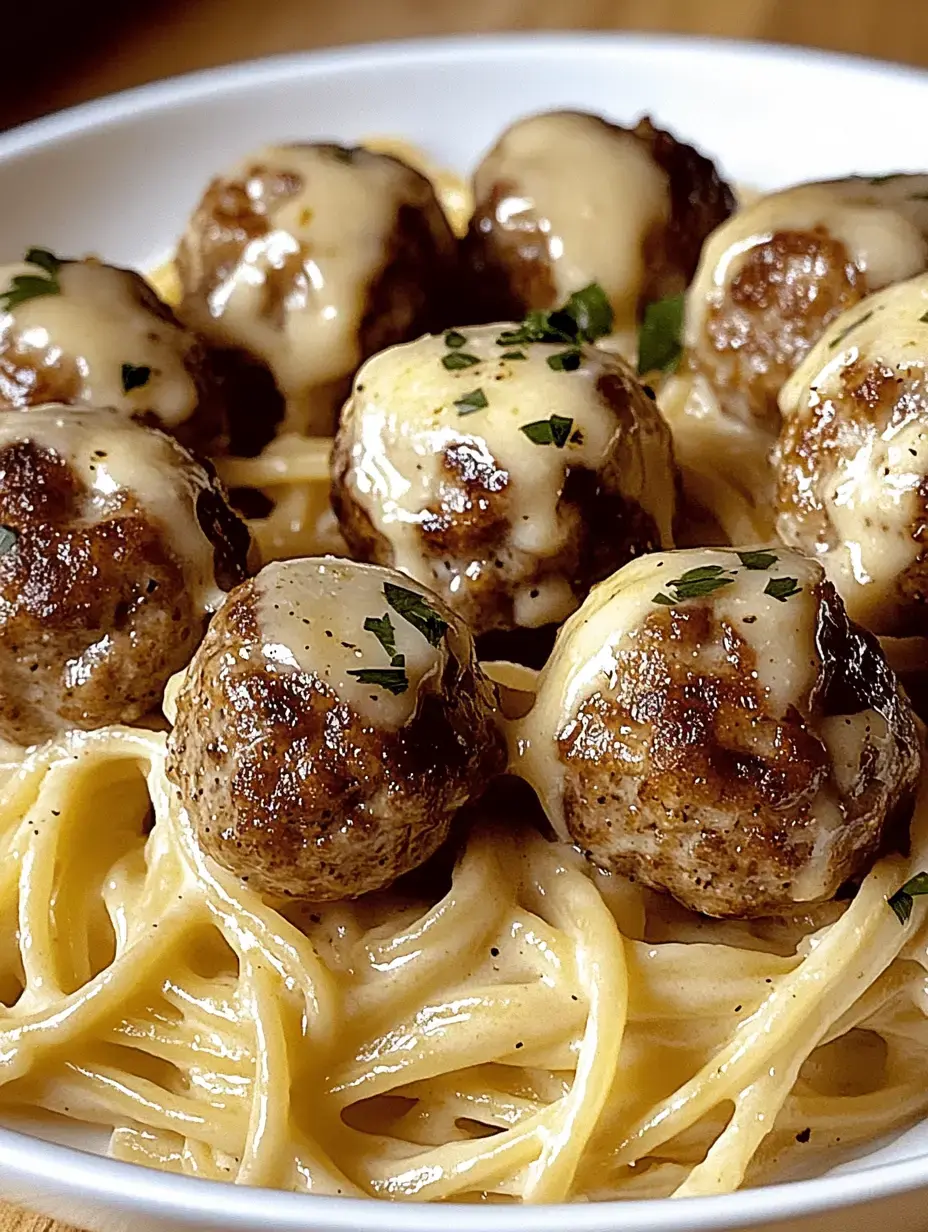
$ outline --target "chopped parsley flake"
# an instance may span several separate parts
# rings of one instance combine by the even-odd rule
[[[385,613],[382,618],[368,617],[364,622],[363,628],[374,635],[388,656],[393,657],[396,653],[395,630],[388,614]]]
[[[554,371],[575,371],[580,367],[581,359],[581,352],[577,347],[547,356],[547,364]]]
[[[394,668],[377,668],[349,670],[347,674],[357,679],[360,683],[365,684],[375,685],[384,689],[395,695],[403,694],[409,688],[409,680],[403,667]]]
[[[437,647],[440,643],[448,625],[422,595],[387,581],[382,589],[389,605],[397,614],[421,633],[431,645]]]
[[[136,366],[129,363],[123,363],[121,369],[122,384],[124,392],[128,393],[147,384],[151,375],[151,368],[147,366]]]
[[[829,349],[834,349],[844,342],[851,332],[871,319],[874,314],[874,310],[870,310],[845,328],[829,343]]]
[[[678,367],[683,348],[682,343],[684,315],[684,296],[680,294],[649,303],[645,309],[638,336],[638,363],[637,368],[639,375],[654,371],[671,373]]]
[[[464,395],[459,399],[455,400],[453,404],[458,410],[458,415],[467,415],[486,408],[488,405],[488,401],[482,388],[478,388]]]
[[[919,321],[922,323],[928,323],[928,310],[924,314],[919,317]]]
[[[49,250],[37,247],[33,247],[28,249],[25,255],[25,262],[36,266],[44,270],[51,277],[56,277],[61,265],[61,259]]]
[[[773,567],[778,561],[777,555],[769,551],[763,550],[755,551],[738,551],[737,554],[742,565],[749,570],[755,570],[766,571]]]
[[[451,371],[464,369],[478,364],[480,360],[471,354],[456,350],[442,356],[442,363],[447,370]]]
[[[733,583],[734,578],[725,574],[729,573],[721,565],[709,565],[695,568],[687,571],[679,577],[668,582],[667,589],[673,591],[672,595],[659,593],[653,597],[652,602],[666,606],[671,606],[689,599],[708,596],[718,590]]]
[[[562,307],[551,310],[534,310],[528,313],[521,324],[513,330],[503,331],[496,339],[497,345],[507,347],[543,342],[557,342],[571,344],[576,348],[583,342],[591,342],[611,332],[613,324],[613,309],[603,289],[598,283],[593,283],[572,294]]]
[[[13,277],[7,290],[0,294],[0,309],[10,312],[20,305],[32,299],[44,296],[60,294],[61,290],[58,275],[61,262],[53,253],[41,248],[31,248],[26,252],[25,261],[43,271],[42,275],[21,274]]]
[[[466,341],[465,335],[460,332],[455,330],[451,330],[445,334],[444,339],[445,345],[450,349],[457,349],[462,347]]]
[[[798,584],[798,579],[790,577],[770,578],[763,592],[781,602],[786,602],[789,598],[801,592],[802,588]]]
[[[521,426],[522,433],[535,444],[545,446],[554,444],[559,449],[564,447],[570,438],[573,427],[573,419],[552,414],[547,420],[540,420]]]
[[[518,350],[506,351],[501,357],[501,359],[508,360],[526,360],[527,358],[525,352]]]
[[[922,871],[917,874],[907,882],[894,894],[887,901],[902,925],[906,925],[911,915],[914,904],[913,897],[928,895],[928,872]]]

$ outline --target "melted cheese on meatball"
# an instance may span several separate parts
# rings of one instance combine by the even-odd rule
[[[565,349],[559,344],[500,345],[496,339],[513,325],[495,324],[464,330],[465,343],[451,352],[443,335],[429,336],[378,354],[361,367],[343,414],[343,432],[352,442],[349,482],[375,528],[392,544],[395,567],[415,577],[423,572],[420,529],[443,503],[443,457],[450,446],[464,444],[476,462],[496,471],[507,486],[515,509],[508,537],[512,551],[536,558],[555,557],[570,531],[558,504],[570,468],[598,469],[622,425],[595,387],[616,361],[592,347],[583,348],[581,366],[573,372],[552,369],[547,360]],[[671,545],[675,482],[664,435],[639,424],[638,440],[622,458],[624,493],[654,519],[662,544]],[[562,619],[577,603],[566,577],[551,575],[542,579],[532,576],[514,590],[515,624],[533,627]],[[570,421],[569,437],[562,446],[534,441],[523,429],[554,416]],[[449,369],[441,361],[449,355],[474,359],[478,362]],[[485,566],[475,560],[467,573],[470,581]],[[465,401],[478,392],[486,401],[486,407]],[[525,358],[502,358],[514,350]]]
[[[893,631],[895,606],[903,601],[896,591],[897,582],[923,554],[924,493],[928,463],[928,274],[880,291],[838,317],[780,393],[780,408],[786,422],[778,456],[782,475],[778,528],[785,539],[803,550],[818,552],[853,616],[880,631]],[[787,498],[796,484],[811,495],[824,516],[816,525],[805,525],[801,492],[796,507]],[[790,478],[787,472],[795,466],[794,448],[804,455],[802,477]],[[826,436],[805,436],[800,420],[823,426]],[[888,390],[884,418],[878,412]]]
[[[478,200],[488,195],[494,184],[517,183],[519,193],[508,198],[506,223],[513,227],[520,213],[538,219],[547,236],[547,250],[558,303],[595,280],[604,288],[616,312],[616,331],[634,328],[645,271],[645,246],[649,235],[667,221],[670,211],[667,173],[656,163],[648,147],[632,132],[608,125],[596,117],[580,113],[562,112],[534,116],[511,127],[482,163],[475,178],[475,194]]]
[[[630,563],[593,589],[584,604],[564,625],[539,682],[536,703],[524,720],[513,728],[513,754],[519,773],[534,785],[561,837],[568,839],[560,802],[563,768],[554,743],[568,732],[579,707],[601,689],[615,689],[620,655],[633,648],[643,623],[662,605],[654,603],[656,594],[674,595],[670,582],[690,570],[718,566],[733,580],[713,593],[710,600],[721,619],[728,621],[756,655],[757,682],[779,715],[799,698],[808,695],[820,666],[814,637],[817,602],[812,589],[823,575],[820,566],[794,554],[775,550],[780,559],[770,571],[744,568],[734,550],[697,549],[648,555]],[[792,576],[801,592],[784,601],[764,593],[771,579]],[[706,655],[723,654],[723,648],[709,647]]]
[[[721,302],[730,283],[751,250],[771,239],[777,232],[811,232],[820,227],[843,243],[852,262],[866,275],[869,288],[876,289],[920,273],[928,262],[928,175],[901,175],[882,180],[859,178],[801,185],[762,197],[736,214],[714,232],[706,242],[697,273],[687,297],[686,340],[689,347],[698,345],[709,310]]]
[[[143,429],[114,412],[49,405],[25,413],[0,415],[0,448],[28,440],[63,459],[87,488],[85,519],[93,523],[118,509],[126,499],[133,499],[162,527],[168,542],[184,567],[187,585],[200,612],[216,611],[226,596],[216,582],[214,548],[197,518],[197,498],[208,486],[207,476],[182,447],[164,433]]]
[[[436,686],[449,654],[442,639],[435,647],[420,629],[402,617],[387,601],[384,584],[397,584],[396,574],[389,570],[326,557],[318,561],[278,562],[266,566],[254,581],[257,600],[256,616],[259,632],[257,652],[270,672],[299,671],[316,676],[367,721],[394,730],[406,723],[415,711],[419,690],[428,681]],[[409,686],[396,693],[383,686],[357,679],[351,672],[390,669],[395,655],[402,656],[402,668]],[[364,628],[365,620],[389,618],[396,652],[391,657],[374,633]],[[407,593],[419,596],[430,608],[436,597],[411,581]]]
[[[268,146],[229,172],[227,179],[243,179],[252,211],[266,222],[266,228],[248,240],[239,258],[218,284],[203,278],[211,288],[206,299],[210,337],[229,346],[244,348],[266,361],[287,401],[290,427],[304,428],[309,412],[304,404],[308,392],[341,380],[360,363],[359,332],[373,275],[382,268],[401,206],[410,201],[411,172],[398,162],[360,150],[345,152],[335,146]],[[200,241],[193,227],[188,233],[186,256],[196,269]],[[274,196],[267,189],[276,183],[287,184],[287,191]],[[194,320],[194,301],[188,296],[184,309]]]
[[[63,262],[56,273],[59,293],[27,299],[10,311],[0,312],[0,356],[8,370],[34,375],[58,369],[73,401],[88,405],[115,408],[127,414],[151,411],[168,431],[176,428],[196,413],[199,397],[195,382],[184,363],[194,339],[183,328],[151,311],[139,296],[139,280],[133,273],[92,261]],[[0,267],[0,289],[11,286],[13,278],[42,276],[35,265],[20,263]],[[8,402],[14,406],[21,405],[15,385],[0,379]],[[30,401],[30,388],[23,388],[22,404]]]

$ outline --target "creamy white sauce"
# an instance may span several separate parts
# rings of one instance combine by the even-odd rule
[[[502,474],[512,513],[507,543],[518,624],[536,626],[565,617],[576,603],[566,579],[553,577],[541,586],[533,575],[538,561],[562,551],[572,526],[557,507],[569,467],[599,468],[613,450],[619,458],[625,494],[652,515],[664,544],[671,545],[675,490],[664,431],[641,422],[625,428],[595,388],[598,380],[619,362],[593,348],[584,348],[581,367],[573,372],[552,370],[546,359],[564,350],[561,344],[498,345],[496,339],[514,325],[505,323],[463,329],[464,344],[452,353],[472,356],[480,362],[451,372],[441,362],[449,352],[444,335],[429,336],[382,352],[365,363],[356,376],[353,392],[343,411],[341,432],[350,444],[351,468],[346,481],[353,496],[394,549],[394,566],[426,583],[437,584],[436,569],[446,579],[444,560],[432,561],[423,556],[420,528],[446,500],[451,509],[459,480],[442,465],[446,449],[459,444]],[[564,448],[534,443],[522,429],[554,415],[571,420],[570,438]],[[493,560],[449,561],[454,575],[448,583],[451,597],[495,567]],[[454,403],[479,389],[488,406],[463,415]],[[523,353],[525,359],[502,359],[512,349]]]
[[[667,221],[670,213],[668,178],[644,144],[630,132],[583,113],[557,112],[531,117],[512,126],[482,162],[475,176],[475,197],[485,201],[495,184],[515,184],[506,221],[512,229],[540,227],[543,231],[558,302],[595,280],[602,285],[614,307],[617,330],[633,328],[645,276],[644,245],[649,232]]]
[[[729,286],[751,251],[781,231],[808,231],[821,227],[846,246],[850,260],[866,275],[867,285],[871,291],[921,272],[928,264],[928,175],[901,175],[876,183],[864,177],[795,186],[763,197],[739,211],[714,231],[705,243],[697,273],[687,294],[686,341],[691,348],[699,344],[709,311],[723,302]]]
[[[151,313],[140,298],[138,275],[93,261],[62,263],[57,275],[61,293],[28,299],[9,311],[0,311],[0,354],[15,348],[17,361],[41,370],[63,367],[79,377],[74,400],[90,406],[111,407],[129,415],[152,411],[167,429],[177,428],[195,413],[199,399],[195,383],[184,364],[194,342],[188,331]],[[43,277],[43,272],[34,265],[19,263],[0,267],[0,290],[7,290],[16,276]],[[122,376],[125,364],[151,370],[145,382],[127,393]]]
[[[425,635],[387,603],[384,584],[399,584],[423,597],[432,610],[450,620],[434,594],[407,579],[398,579],[393,571],[331,557],[271,563],[254,578],[259,641],[250,657],[258,656],[269,673],[300,672],[315,676],[366,721],[382,728],[398,729],[414,715],[420,691],[427,685],[436,689],[450,652],[445,637],[434,647]],[[397,695],[382,686],[360,681],[351,671],[391,668],[391,657],[374,633],[364,629],[365,619],[386,617],[391,621],[396,654],[403,656],[408,687]]]
[[[209,281],[204,271],[195,276],[184,302],[185,313],[204,333],[222,344],[244,348],[265,360],[287,402],[287,427],[299,431],[327,431],[330,427],[330,401],[325,388],[349,376],[360,362],[359,332],[371,282],[383,265],[400,206],[408,202],[421,207],[431,188],[396,161],[360,149],[345,158],[326,146],[269,146],[246,159],[223,178],[244,181],[255,212],[266,217],[268,232],[249,240],[227,279],[209,290],[205,304],[195,288]],[[296,176],[302,184],[293,195],[274,199],[266,194],[266,176]],[[296,272],[279,307],[268,282],[295,265]],[[196,267],[201,223],[195,218],[187,238],[187,254]]]
[[[113,410],[87,409],[52,404],[22,412],[0,413],[0,449],[22,441],[31,441],[65,461],[86,488],[81,515],[90,524],[120,514],[127,499],[133,501],[162,529],[166,541],[183,568],[188,589],[199,612],[216,611],[226,597],[215,579],[214,549],[196,517],[196,497],[209,486],[206,474],[172,438],[134,424]]]
[[[779,514],[779,532],[790,542],[817,551],[855,619],[878,631],[889,631],[897,602],[896,579],[913,563],[924,548],[915,536],[921,526],[921,491],[928,473],[928,390],[919,398],[901,398],[891,424],[878,431],[865,408],[849,403],[842,411],[844,373],[853,365],[881,365],[908,381],[926,381],[928,364],[928,274],[876,293],[838,317],[780,393],[780,408],[785,420],[809,411],[828,417],[836,416],[841,424],[837,466],[825,455],[820,474],[811,481],[838,541],[833,548],[821,539],[815,543],[790,511]]]
[[[561,628],[552,654],[539,679],[535,705],[525,718],[510,727],[510,745],[514,771],[532,783],[561,838],[568,839],[562,804],[564,770],[556,742],[570,735],[579,708],[597,694],[614,695],[620,684],[628,655],[634,654],[649,616],[663,610],[654,600],[657,593],[673,595],[670,581],[695,568],[720,565],[732,583],[691,604],[709,604],[719,620],[727,624],[756,656],[755,677],[747,682],[761,693],[766,711],[781,718],[791,704],[804,711],[821,666],[815,642],[818,602],[813,589],[823,576],[820,565],[778,546],[770,549],[779,558],[769,571],[744,568],[734,550],[700,549],[654,554],[633,561],[593,589],[580,609]],[[723,651],[718,643],[709,643],[697,651],[693,672],[711,674]],[[764,593],[771,578],[794,578],[801,591],[784,601]]]

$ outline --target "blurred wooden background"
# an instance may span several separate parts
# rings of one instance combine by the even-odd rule
[[[36,11],[28,0],[3,0],[3,37],[7,53],[0,85],[0,129],[100,94],[198,68],[287,51],[364,41],[469,32],[563,28],[656,30],[804,44],[928,66],[928,3],[924,0],[758,0],[244,0],[44,0]]]
[[[4,45],[7,53],[0,84],[0,129],[112,91],[204,67],[288,51],[375,40],[466,33],[572,28],[677,32],[801,44],[928,66],[928,0],[757,0],[239,0],[44,0],[36,13],[28,1],[2,0]],[[62,1225],[0,1206],[0,1232],[67,1232]]]

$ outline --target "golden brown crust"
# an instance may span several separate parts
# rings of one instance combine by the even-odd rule
[[[812,691],[781,714],[774,713],[757,683],[755,658],[749,642],[708,604],[654,610],[618,659],[615,690],[598,692],[582,704],[558,744],[565,771],[564,806],[569,833],[596,863],[670,893],[692,909],[712,916],[748,918],[796,910],[798,882],[815,882],[819,898],[831,897],[843,882],[860,874],[909,814],[920,763],[919,742],[913,716],[875,641],[850,622],[831,584],[819,584],[816,641],[822,664]],[[850,782],[838,778],[825,734],[826,720],[846,721],[867,710],[873,720]],[[816,815],[824,794],[835,804],[840,830],[829,834],[829,815]]]
[[[138,422],[167,431],[186,447],[206,456],[226,451],[228,432],[227,400],[230,392],[221,365],[199,336],[185,327],[139,274],[89,258],[81,261],[62,261],[61,270],[80,265],[88,277],[120,278],[139,311],[150,316],[153,322],[167,324],[182,364],[196,387],[196,403],[191,415],[179,424],[166,424],[153,406],[145,403],[145,386],[135,391],[136,407],[132,417]],[[64,351],[53,335],[42,352],[31,342],[26,346],[14,314],[0,314],[0,411],[24,410],[51,402],[88,405],[79,366],[82,357]],[[41,310],[43,298],[32,301],[34,313]],[[94,305],[87,305],[84,310],[93,316]],[[76,300],[74,310],[80,312],[83,306]]]
[[[172,550],[166,533],[131,493],[125,495],[118,508],[99,520],[87,517],[87,493],[81,480],[61,457],[29,440],[0,448],[0,524],[15,533],[15,544],[0,557],[0,736],[21,743],[38,742],[68,727],[91,729],[113,723],[132,722],[158,706],[167,680],[189,660],[203,633],[206,620],[191,597],[185,563]],[[202,488],[197,513],[217,555],[217,581],[231,585],[243,579],[250,536],[226,505],[221,490],[188,458],[187,464],[198,472]]]
[[[478,198],[462,249],[471,276],[474,319],[481,321],[520,319],[529,310],[555,307],[557,295],[549,254],[550,221],[514,207],[515,200],[525,197],[520,185],[512,177],[500,176]],[[647,235],[644,250],[646,274],[640,293],[640,308],[651,301],[682,292],[693,277],[705,237],[732,214],[736,201],[728,185],[721,179],[713,162],[644,117],[632,130],[591,115],[588,121],[617,135],[633,133],[666,175],[669,201],[668,221]],[[608,219],[597,219],[597,226],[608,226]],[[551,158],[556,160],[559,151],[552,147]]]
[[[214,619],[179,696],[176,723],[169,740],[168,773],[196,827],[200,844],[209,855],[262,893],[323,901],[356,896],[381,888],[426,860],[443,843],[455,813],[505,767],[504,742],[493,721],[488,685],[479,672],[467,630],[435,599],[434,606],[450,624],[443,675],[421,685],[413,717],[398,730],[381,729],[363,719],[315,674],[302,671],[271,673],[248,655],[260,639],[253,581],[239,587]]]
[[[779,533],[786,542],[807,554],[822,555],[843,547],[828,507],[842,470],[848,475],[856,458],[873,468],[877,464],[867,458],[874,440],[891,441],[901,428],[917,420],[928,423],[928,384],[919,365],[901,371],[882,362],[859,359],[843,366],[832,378],[838,385],[828,393],[804,399],[783,424],[775,457],[777,472],[776,503]],[[881,486],[888,505],[893,507],[901,496],[888,464],[880,474],[872,474],[873,508],[867,508],[857,499],[861,535],[893,552],[899,535],[912,544],[911,563],[899,571],[868,612],[867,625],[876,633],[898,636],[923,636],[928,590],[928,548],[925,531],[928,524],[928,475],[915,486],[907,525],[901,527],[886,520],[886,511],[877,503]],[[921,464],[915,449],[906,450],[901,470],[908,481]]]
[[[833,319],[868,295],[867,277],[851,260],[845,245],[821,226],[811,231],[779,231],[748,251],[719,301],[709,307],[703,332],[692,352],[690,363],[710,381],[724,410],[748,421],[754,420],[776,430],[779,423],[777,396],[787,377],[797,368]]]
[[[600,375],[594,389],[616,420],[613,444],[598,470],[568,466],[557,504],[558,517],[565,530],[558,552],[531,557],[512,547],[512,527],[525,512],[513,497],[509,472],[494,458],[491,442],[481,437],[476,421],[469,421],[467,438],[449,443],[443,450],[441,500],[426,509],[418,527],[422,556],[434,586],[477,635],[518,627],[514,607],[516,591],[541,585],[554,578],[566,580],[579,605],[591,586],[633,558],[662,547],[660,532],[654,517],[628,496],[624,471],[642,436],[656,436],[670,472],[674,470],[672,441],[668,427],[636,381],[615,363],[615,370]],[[337,435],[332,462],[332,502],[344,537],[355,557],[391,567],[395,564],[392,544],[378,532],[347,479],[352,466],[352,439],[346,427]],[[467,579],[451,590],[452,578]]]

